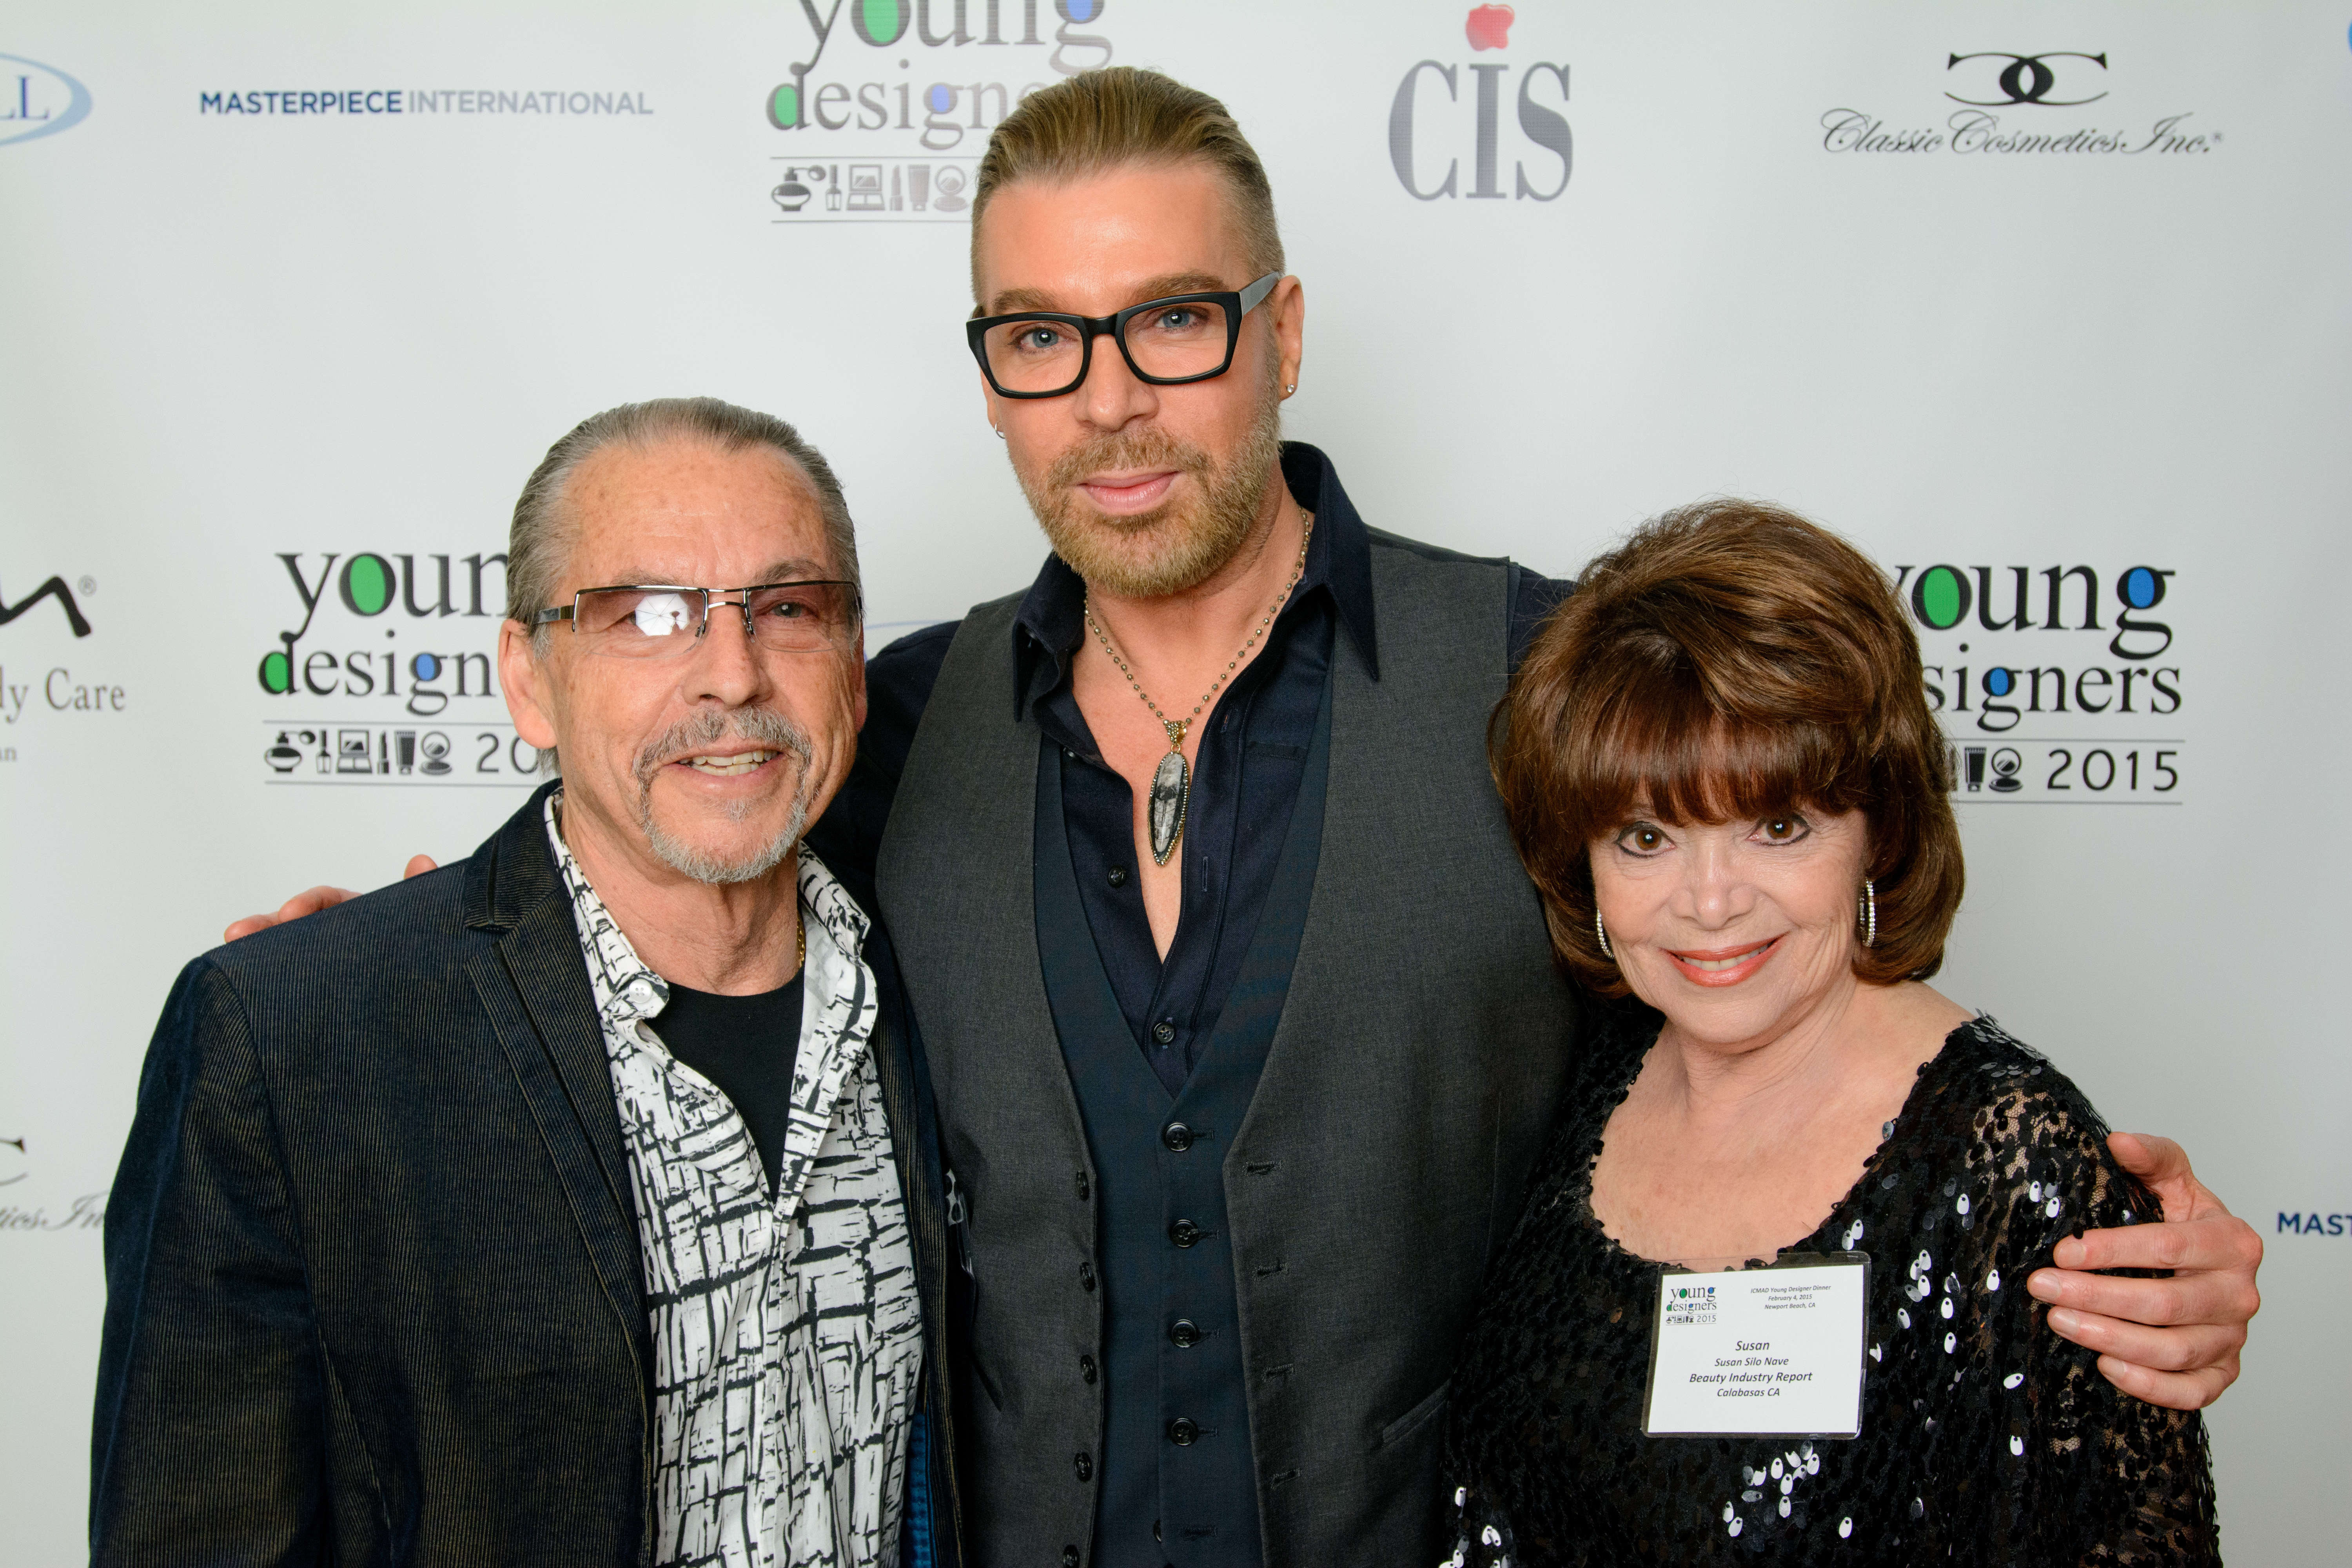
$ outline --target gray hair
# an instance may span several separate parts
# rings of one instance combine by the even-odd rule
[[[570,479],[579,466],[607,447],[621,444],[645,448],[672,439],[698,440],[729,453],[763,446],[788,460],[809,480],[818,500],[834,572],[855,585],[860,582],[854,525],[838,479],[822,454],[782,419],[710,397],[657,399],[620,405],[589,416],[555,443],[528,479],[514,508],[507,562],[508,618],[532,628],[534,652],[545,654],[551,628],[532,624],[537,614],[564,595],[561,579],[576,530],[562,500]],[[554,748],[541,748],[541,771],[560,773]]]

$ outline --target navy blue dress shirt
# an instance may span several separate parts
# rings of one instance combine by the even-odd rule
[[[1196,722],[1200,737],[1180,854],[1184,879],[1179,922],[1164,962],[1157,952],[1136,876],[1132,794],[1125,779],[1104,763],[1072,690],[1071,669],[1085,637],[1083,580],[1057,556],[1047,558],[1018,613],[1014,713],[1033,712],[1044,735],[1061,749],[1066,820],[1080,893],[1105,971],[1139,1047],[1172,1094],[1181,1091],[1249,947],[1286,835],[1338,636],[1344,634],[1377,679],[1379,665],[1368,531],[1323,452],[1301,443],[1285,443],[1281,461],[1289,492],[1316,519],[1300,581],[1261,648]],[[869,713],[851,777],[809,840],[831,866],[852,865],[867,876],[915,731],[960,623],[943,623],[897,640],[868,661]],[[1512,565],[1511,658],[1515,668],[1539,625],[1570,585]],[[1199,693],[1153,693],[1167,712],[1185,714]]]

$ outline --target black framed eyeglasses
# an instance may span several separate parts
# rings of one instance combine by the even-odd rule
[[[863,605],[855,584],[839,580],[804,580],[729,588],[706,588],[669,584],[615,585],[577,591],[572,605],[541,609],[533,617],[533,626],[568,620],[592,653],[636,658],[672,657],[698,643],[707,631],[711,609],[740,606],[747,636],[755,647],[766,651],[816,651],[847,646],[858,625]]]
[[[1037,310],[968,321],[968,342],[991,386],[1001,395],[1023,400],[1064,395],[1082,384],[1089,371],[1094,339],[1111,335],[1137,379],[1152,384],[1180,384],[1221,376],[1231,366],[1243,318],[1267,297],[1283,274],[1276,270],[1238,290],[1189,293],[1145,301],[1101,318]]]

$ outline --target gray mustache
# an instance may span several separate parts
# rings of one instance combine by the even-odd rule
[[[804,731],[782,714],[756,707],[726,712],[706,711],[673,726],[641,749],[635,764],[635,777],[641,787],[647,787],[659,769],[681,754],[693,754],[724,740],[741,740],[761,748],[792,752],[805,768],[814,762],[813,746]]]

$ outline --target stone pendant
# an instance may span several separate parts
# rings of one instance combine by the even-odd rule
[[[1149,802],[1151,849],[1156,865],[1166,865],[1183,830],[1189,794],[1189,766],[1180,750],[1172,750],[1161,759],[1155,772]]]

